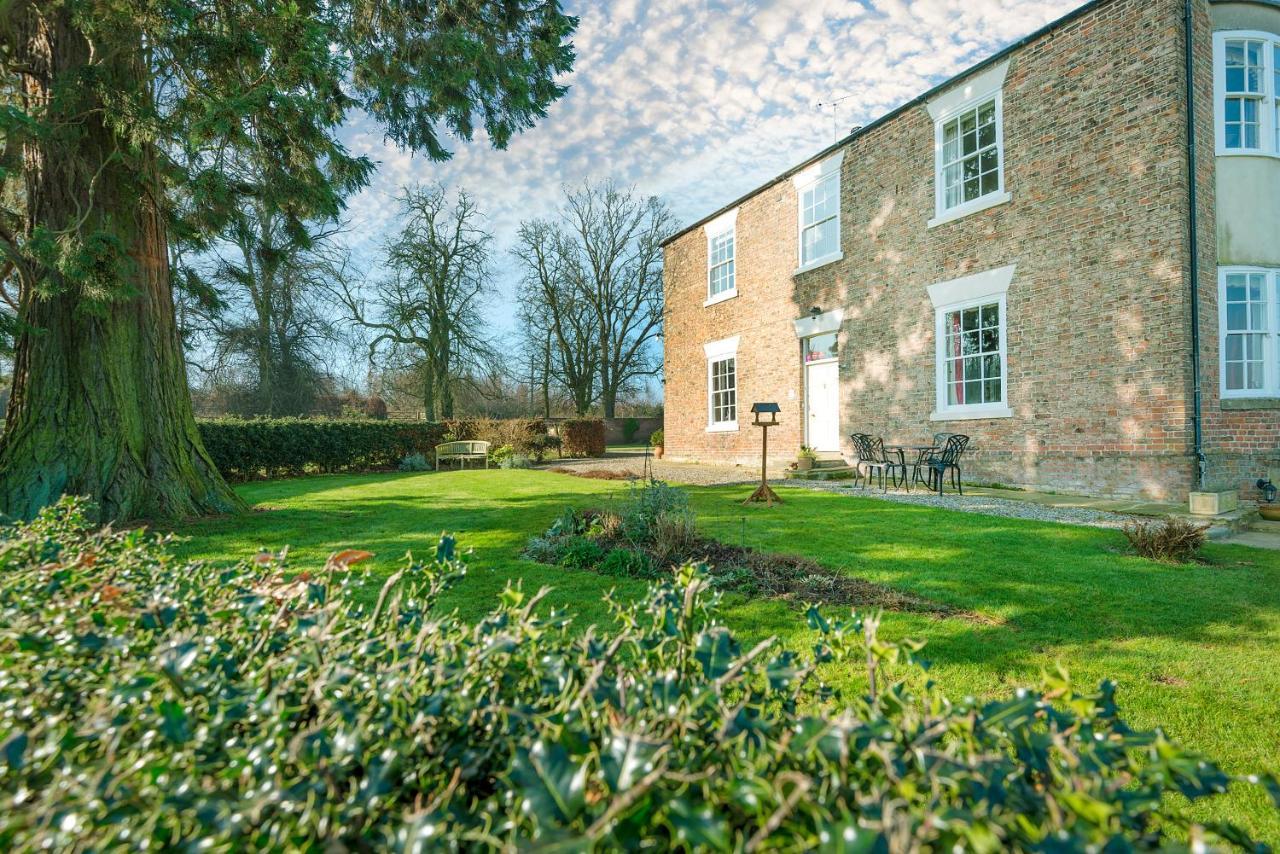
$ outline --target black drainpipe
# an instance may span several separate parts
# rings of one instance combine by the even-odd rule
[[[1199,256],[1198,237],[1197,141],[1195,104],[1194,62],[1194,31],[1193,0],[1185,0],[1185,20],[1187,132],[1189,199],[1190,274],[1191,364],[1193,375],[1193,417],[1194,451],[1196,459],[1195,488],[1203,488],[1206,476],[1207,462],[1203,447],[1201,361],[1200,356]]]

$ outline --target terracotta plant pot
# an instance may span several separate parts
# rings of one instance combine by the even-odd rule
[[[801,458],[796,461],[796,468],[800,471],[808,471],[812,469],[814,461],[809,458]]]
[[[1259,511],[1263,519],[1271,521],[1280,521],[1280,504],[1264,504],[1259,506]]]
[[[654,446],[654,454],[657,459],[662,459],[664,454],[664,447],[660,445],[658,446]]]

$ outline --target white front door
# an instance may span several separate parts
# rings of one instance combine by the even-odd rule
[[[833,359],[806,365],[806,434],[807,444],[816,451],[827,452],[836,452],[840,451],[838,361]]]

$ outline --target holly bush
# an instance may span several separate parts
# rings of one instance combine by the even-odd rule
[[[472,848],[888,851],[921,848],[1116,850],[1191,841],[1253,843],[1232,826],[1192,824],[1170,792],[1197,801],[1224,792],[1235,779],[1154,731],[1134,731],[1120,718],[1113,684],[1082,692],[1056,674],[1040,689],[997,699],[950,701],[920,674],[919,644],[886,642],[873,615],[838,618],[811,607],[814,648],[803,656],[767,639],[747,649],[723,623],[700,567],[686,565],[635,602],[611,601],[612,625],[586,628],[513,587],[475,624],[440,610],[437,598],[466,568],[452,538],[383,581],[361,571],[368,552],[342,550],[322,566],[294,572],[283,554],[262,554],[230,567],[178,561],[165,540],[139,531],[91,530],[81,503],[69,500],[0,538],[0,844],[4,849],[425,850]],[[822,678],[854,668],[864,674],[856,690],[838,691]]]

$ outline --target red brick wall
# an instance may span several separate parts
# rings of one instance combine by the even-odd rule
[[[770,186],[741,205],[737,218],[736,259],[738,298],[706,308],[706,239],[700,227],[669,243],[666,254],[666,448],[672,458],[749,461],[759,453],[759,433],[744,426],[737,434],[706,433],[706,342],[739,334],[739,402],[768,399],[782,403],[784,425],[770,436],[779,461],[791,458],[801,441],[803,376],[792,322],[812,307],[846,309],[841,338],[841,434],[861,430],[894,441],[917,442],[940,430],[968,433],[977,448],[967,478],[1074,492],[1171,498],[1186,495],[1192,478],[1186,218],[1186,177],[1181,0],[1112,0],[1014,53],[1003,90],[1007,204],[928,230],[934,212],[934,124],[922,104],[849,142],[841,170],[843,260],[796,277],[796,195],[790,180]],[[1018,267],[1008,293],[1008,401],[1013,418],[948,422],[929,420],[935,406],[934,313],[926,286],[1010,264]],[[1203,293],[1217,295],[1210,194],[1202,203],[1206,244]],[[1207,174],[1212,174],[1211,57],[1204,46],[1203,116]],[[1212,423],[1215,439],[1249,435],[1221,412]],[[1211,302],[1206,303],[1205,330],[1217,330]],[[1216,362],[1204,366],[1216,395]],[[1273,432],[1257,440],[1275,446]]]

